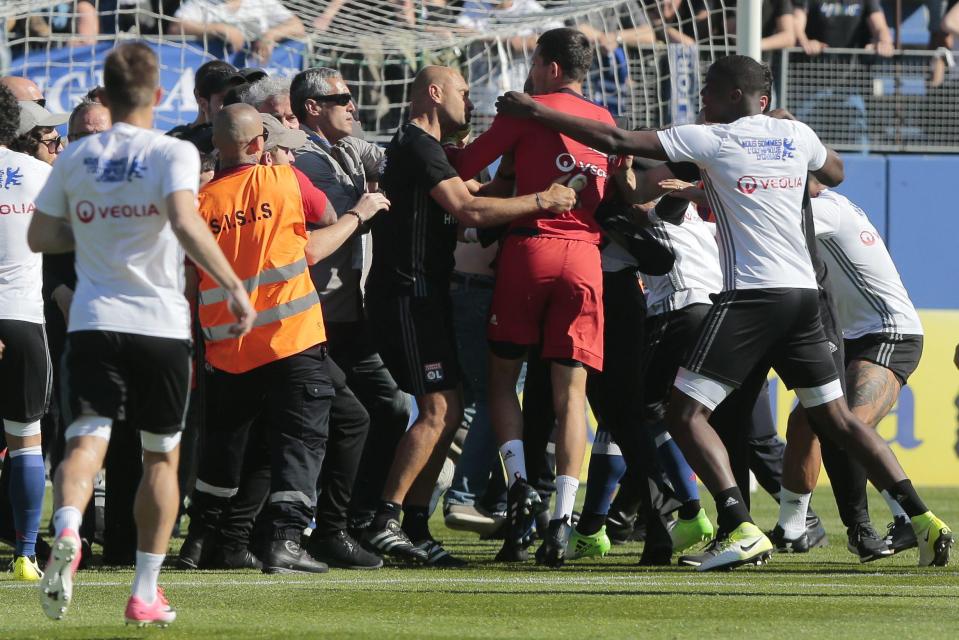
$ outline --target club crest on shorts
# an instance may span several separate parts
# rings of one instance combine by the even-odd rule
[[[442,363],[435,363],[425,364],[424,369],[426,379],[431,382],[436,382],[444,380],[444,372]]]

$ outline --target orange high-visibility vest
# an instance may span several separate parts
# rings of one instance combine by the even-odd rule
[[[206,345],[206,359],[214,368],[233,373],[242,373],[263,365],[301,352],[326,340],[320,301],[310,276],[305,253],[308,237],[300,187],[291,166],[256,166],[242,168],[210,182],[199,192],[199,211],[208,224],[218,244],[250,295],[252,304],[258,314],[251,332],[242,338],[233,337],[228,330],[234,320],[228,308],[227,295],[208,274],[199,269],[199,316]]]

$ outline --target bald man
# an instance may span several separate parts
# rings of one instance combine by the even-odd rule
[[[0,85],[4,86],[10,90],[18,101],[29,101],[36,102],[44,106],[45,100],[42,92],[37,84],[30,79],[17,76],[5,76],[0,78]]]
[[[207,371],[207,423],[191,510],[190,536],[215,535],[223,567],[259,568],[268,573],[323,573],[329,568],[300,546],[300,537],[312,518],[317,501],[316,487],[326,448],[334,388],[332,364],[328,359],[321,305],[307,268],[329,248],[331,234],[345,237],[388,203],[382,195],[370,194],[358,202],[353,213],[322,232],[310,232],[307,228],[323,226],[328,205],[325,195],[291,165],[260,165],[268,135],[259,113],[249,105],[237,104],[224,107],[214,119],[213,140],[220,156],[220,169],[199,194],[199,210],[231,265],[244,280],[259,316],[250,334],[239,340],[223,330],[223,294],[206,273],[199,271],[198,312],[206,345]],[[260,562],[248,549],[247,529],[230,525],[223,516],[239,486],[247,442],[254,422],[270,431],[271,483],[267,507],[273,534]]]
[[[68,142],[74,142],[87,136],[105,131],[112,126],[109,110],[102,104],[93,100],[85,99],[72,110],[68,124]]]
[[[555,184],[547,190],[515,198],[497,199],[472,194],[451,164],[439,142],[468,125],[473,107],[469,99],[469,86],[456,70],[432,65],[420,71],[413,83],[410,121],[400,127],[387,149],[382,184],[392,205],[389,213],[375,219],[372,228],[374,246],[372,267],[367,284],[367,306],[381,356],[401,389],[415,396],[419,411],[418,419],[400,440],[376,516],[365,536],[367,543],[382,552],[436,566],[462,565],[433,539],[427,526],[429,501],[453,434],[460,424],[463,408],[460,368],[453,329],[450,285],[458,227],[499,226],[533,214],[568,212],[576,200],[573,190]],[[402,528],[398,522],[401,506],[406,511]]]

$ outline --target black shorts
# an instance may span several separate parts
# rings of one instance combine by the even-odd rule
[[[702,324],[696,344],[684,368],[738,389],[756,367],[773,368],[789,389],[819,387],[839,378],[825,335],[819,312],[819,291],[815,289],[774,288],[738,290],[724,292],[715,297],[716,301]]]
[[[847,366],[852,360],[864,360],[886,368],[892,371],[899,380],[901,385],[905,386],[910,376],[918,366],[922,354],[923,344],[923,335],[883,334],[868,334],[855,339],[845,341],[845,358]]]
[[[371,332],[381,357],[400,389],[415,396],[454,389],[461,383],[462,375],[457,352],[453,323],[451,299],[448,290],[436,292],[422,298],[385,292],[368,292],[367,303]]]
[[[175,434],[183,429],[190,386],[192,345],[190,341],[108,331],[90,330],[69,333],[67,338],[65,383],[73,416],[92,414],[127,422],[131,426],[139,430],[162,435]]]
[[[644,377],[645,387],[645,402],[644,421],[649,425],[664,419],[667,404],[678,369],[686,359],[698,336],[699,329],[711,306],[707,304],[693,304],[680,309],[656,315],[647,319],[646,323],[647,345]]]
[[[819,290],[819,308],[820,316],[829,349],[832,354],[834,365],[838,373],[845,370],[844,347],[841,328],[838,319],[838,313],[835,303],[835,297],[827,278]],[[844,374],[838,378],[845,396],[846,390],[846,382]]]
[[[27,321],[2,319],[0,323],[0,339],[5,347],[0,363],[0,418],[30,424],[40,419],[46,411],[49,404],[52,386],[52,369],[44,325]]]

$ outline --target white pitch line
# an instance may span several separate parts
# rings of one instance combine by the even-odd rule
[[[750,588],[762,590],[768,587],[768,583],[757,581],[721,581],[704,579],[700,580],[690,576],[669,580],[650,578],[641,576],[575,577],[553,576],[549,577],[495,578],[439,576],[435,577],[423,577],[363,579],[343,579],[319,577],[315,579],[287,578],[240,580],[236,579],[218,580],[162,580],[164,587],[203,587],[220,588],[226,586],[312,586],[321,588],[327,586],[347,586],[368,587],[398,585],[422,586],[463,585],[519,585],[623,587],[685,587]],[[825,589],[866,589],[906,591],[923,590],[959,591],[959,585],[917,585],[869,584],[842,582],[806,582],[789,581],[780,584],[785,587]],[[78,580],[75,585],[80,588],[127,586],[130,581],[92,581]],[[0,589],[37,589],[35,584],[17,582],[0,583]],[[882,574],[878,577],[900,577],[896,575]],[[862,577],[877,577],[876,574],[867,574]],[[843,578],[858,577],[850,575]]]

